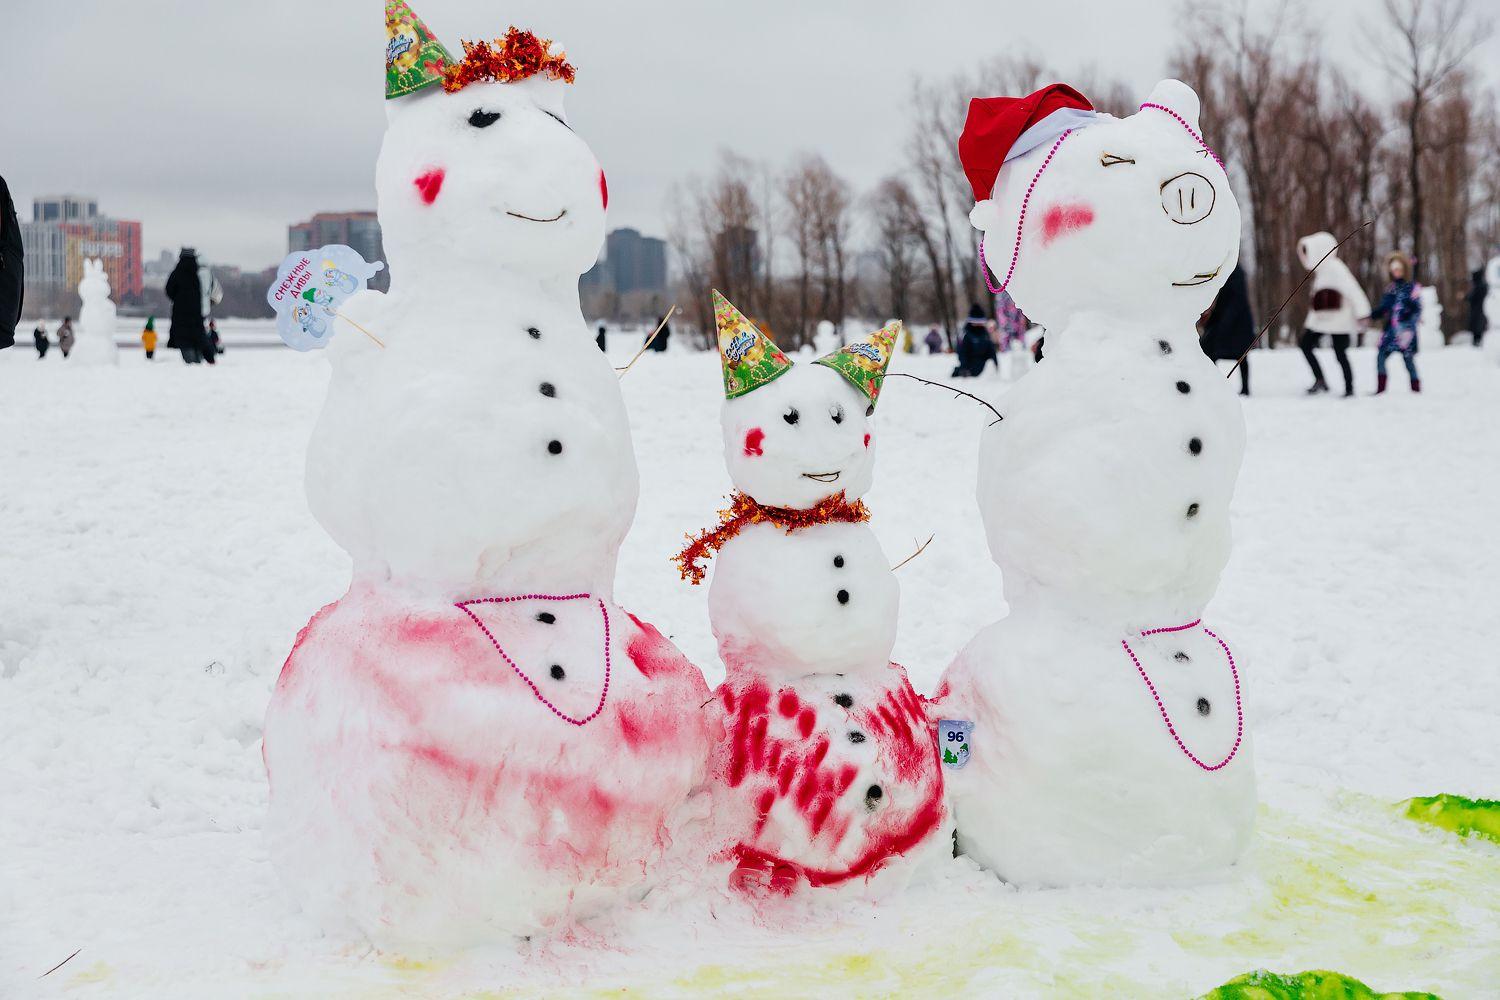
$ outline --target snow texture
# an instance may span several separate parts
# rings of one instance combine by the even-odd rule
[[[638,481],[629,425],[615,374],[579,314],[576,279],[596,259],[605,227],[602,171],[584,141],[562,121],[561,83],[532,80],[522,85],[479,83],[450,96],[436,88],[393,101],[376,172],[379,214],[394,279],[390,293],[360,292],[342,310],[380,343],[341,320],[327,352],[333,375],[306,457],[306,497],[316,519],[354,561],[351,592],[311,620],[287,661],[266,717],[265,754],[271,789],[267,842],[286,884],[324,928],[414,950],[453,948],[555,929],[646,892],[680,834],[690,795],[703,783],[708,737],[701,708],[710,693],[698,669],[613,602],[615,560],[636,508]]]
[[[1199,625],[1230,554],[1230,506],[1246,437],[1237,400],[1199,348],[1194,322],[1236,264],[1240,216],[1224,172],[1187,129],[1197,129],[1197,95],[1178,81],[1163,81],[1147,97],[1150,106],[1125,119],[1107,119],[1005,165],[992,200],[978,204],[972,216],[992,247],[1014,231],[1024,197],[1050,149],[1057,149],[1031,194],[1020,258],[1010,289],[1019,307],[1047,325],[1046,359],[999,403],[1004,419],[983,432],[977,496],[991,553],[1003,572],[1010,616],[982,630],[955,660],[938,692],[941,717],[973,722],[972,761],[948,782],[962,850],[1012,883],[1027,886],[1105,882],[1151,884],[1203,877],[1233,864],[1247,845],[1255,811],[1254,772],[1240,705],[1248,658]]]

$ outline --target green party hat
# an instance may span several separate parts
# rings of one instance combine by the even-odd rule
[[[900,320],[893,320],[881,329],[816,361],[838,372],[868,398],[872,408],[877,401],[881,391],[885,374],[903,330]]]
[[[386,67],[386,98],[391,99],[407,95],[441,82],[443,69],[454,60],[405,0],[387,0],[385,5],[387,34]]]
[[[726,398],[731,399],[741,396],[774,380],[792,367],[792,362],[767,336],[716,290],[712,291]]]

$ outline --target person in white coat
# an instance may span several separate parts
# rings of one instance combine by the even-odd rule
[[[1354,396],[1352,370],[1347,355],[1352,336],[1370,314],[1371,306],[1366,293],[1334,250],[1337,240],[1329,232],[1319,232],[1302,238],[1297,245],[1298,256],[1304,267],[1314,271],[1311,283],[1311,306],[1298,343],[1316,381],[1307,391],[1309,395],[1328,392],[1329,387],[1314,351],[1323,335],[1327,334],[1344,378],[1345,398]]]

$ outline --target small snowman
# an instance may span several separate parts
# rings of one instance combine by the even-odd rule
[[[695,537],[676,559],[685,577],[696,583],[705,575],[700,561],[717,551],[708,611],[727,676],[715,695],[725,735],[711,757],[717,856],[732,865],[731,883],[742,889],[790,894],[803,887],[862,885],[883,871],[904,879],[921,859],[942,853],[947,819],[935,741],[921,700],[891,656],[900,591],[859,498],[871,487],[874,452],[872,416],[901,327],[898,322],[810,364],[796,365],[717,291],[714,298],[726,398],[721,415],[726,463],[737,492],[718,526]]]
[[[78,293],[82,301],[79,317],[77,341],[70,358],[75,364],[118,365],[118,348],[115,342],[117,315],[116,306],[111,299],[111,286],[101,258],[83,260],[83,274],[78,287]]]
[[[1230,553],[1229,507],[1246,439],[1239,403],[1199,347],[1194,323],[1236,265],[1241,218],[1223,168],[1198,133],[1198,98],[1184,83],[1158,83],[1136,114],[1122,119],[1095,113],[1079,92],[1057,84],[1022,99],[974,99],[958,147],[977,202],[971,214],[990,267],[1027,315],[1046,328],[1046,356],[999,404],[1004,419],[983,432],[977,494],[992,556],[1002,568],[1009,617],[980,631],[948,669],[936,695],[938,714],[967,736],[968,762],[947,774],[961,851],[1018,885],[1161,883],[1202,878],[1235,862],[1249,841],[1257,801],[1243,699],[1244,659],[1203,617]]]
[[[617,376],[595,346],[578,307],[577,277],[595,261],[603,236],[606,198],[602,171],[583,139],[568,125],[561,95],[574,70],[545,40],[514,28],[496,44],[466,44],[464,60],[453,60],[407,5],[388,2],[387,129],[377,168],[378,209],[393,279],[390,292],[360,291],[329,322],[329,391],[308,451],[306,481],[311,512],[354,561],[349,593],[316,614],[296,639],[266,713],[264,752],[271,790],[267,832],[271,858],[306,910],[331,931],[361,934],[383,947],[443,951],[544,932],[640,897],[662,878],[704,780],[710,739],[701,706],[711,697],[701,674],[660,633],[613,602],[615,564],[638,499],[636,464]],[[351,331],[345,316],[378,335],[380,343]]]

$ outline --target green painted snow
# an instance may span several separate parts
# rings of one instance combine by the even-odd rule
[[[1478,836],[1500,844],[1500,801],[1471,799],[1453,794],[1441,794],[1433,796],[1413,798],[1405,802],[1405,814],[1408,818],[1445,829],[1464,837]]]
[[[1442,1000],[1435,994],[1423,992],[1378,993],[1357,979],[1332,971],[1309,971],[1292,975],[1283,975],[1260,970],[1237,977],[1203,996],[1200,1000]]]

